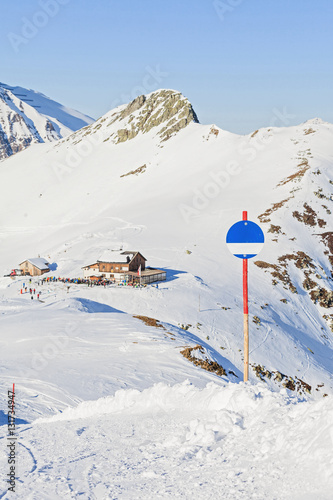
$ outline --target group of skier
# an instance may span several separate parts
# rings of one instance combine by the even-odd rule
[[[36,290],[37,289],[29,287],[29,292],[31,299],[32,301],[35,295],[36,297]],[[23,288],[21,288],[20,292],[21,294],[26,293],[28,293],[28,287],[24,285],[26,284],[25,283],[23,283]],[[41,292],[37,292],[37,300],[39,300]],[[28,281],[31,283],[31,280]]]
[[[35,286],[42,286],[45,284],[57,283],[59,282],[67,285],[67,293],[69,293],[71,283],[72,284],[83,284],[89,287],[101,286],[105,288],[108,285],[114,285],[116,284],[115,280],[96,280],[77,278],[65,278],[49,276],[40,279],[35,282]],[[20,291],[21,294],[25,293],[29,293],[32,301],[36,297],[40,301],[41,290],[36,293],[36,288],[32,288],[32,280],[30,277],[29,282],[29,286],[26,286],[26,283],[23,283],[23,286]],[[142,284],[142,285],[138,282],[129,282],[123,281],[119,283],[118,282],[118,286],[130,286],[134,288],[139,288],[148,286],[146,284]],[[157,289],[159,285],[155,285]]]

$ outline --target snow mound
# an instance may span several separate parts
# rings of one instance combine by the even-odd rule
[[[279,393],[273,392],[265,387],[240,384],[229,384],[219,385],[213,382],[201,389],[187,382],[170,386],[161,382],[141,392],[137,390],[118,390],[114,396],[80,403],[76,408],[68,408],[61,413],[49,418],[42,418],[35,420],[34,425],[58,423],[57,429],[62,427],[61,422],[67,421],[66,426],[83,426],[76,420],[87,419],[83,425],[110,425],[119,420],[138,422],[139,415],[148,421],[163,422],[161,429],[167,426],[173,428],[172,432],[160,430],[155,445],[162,455],[171,453],[176,461],[187,462],[192,460],[221,461],[221,456],[228,452],[228,461],[236,459],[252,450],[254,463],[273,460],[277,463],[298,463],[298,469],[305,471],[309,466],[314,467],[323,481],[331,483],[333,479],[333,458],[332,454],[333,434],[330,423],[333,419],[333,399],[328,397],[319,401],[309,401],[301,400],[284,389]],[[325,463],[327,467],[321,467]]]
[[[93,401],[86,401],[81,403],[75,408],[69,408],[52,417],[38,419],[34,423],[53,422],[63,420],[73,420],[94,417],[98,415],[115,413],[130,410],[135,413],[148,412],[152,410],[170,412],[170,411],[186,409],[192,412],[215,412],[227,409],[233,412],[240,411],[245,414],[251,413],[259,405],[264,405],[269,401],[276,400],[276,404],[279,405],[293,402],[297,403],[297,399],[288,395],[286,391],[274,393],[263,387],[248,386],[244,389],[244,384],[234,385],[219,385],[213,382],[207,384],[205,388],[201,389],[187,381],[171,386],[161,383],[155,384],[151,387],[142,391],[134,389],[116,391],[115,395]]]

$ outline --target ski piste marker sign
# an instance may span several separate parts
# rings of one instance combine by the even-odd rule
[[[249,259],[255,257],[262,249],[264,245],[264,234],[260,227],[254,222],[246,220],[241,220],[230,227],[226,237],[227,246],[231,253],[235,256],[242,259]]]
[[[248,259],[256,256],[261,250],[264,244],[264,234],[260,227],[255,223],[247,219],[247,211],[243,211],[243,220],[240,221],[231,226],[226,237],[226,244],[233,255],[243,260],[243,311],[244,333],[244,382],[248,382],[249,372],[249,324],[248,301]]]

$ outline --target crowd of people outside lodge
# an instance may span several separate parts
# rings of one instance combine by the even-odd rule
[[[50,283],[59,282],[67,284],[83,284],[91,287],[96,286],[104,286],[117,284],[119,286],[126,286],[139,287],[140,285],[139,280],[134,282],[130,282],[126,281],[117,282],[114,280],[105,279],[101,277],[97,279],[81,278],[72,278],[50,277],[45,277],[40,281],[42,286],[45,283]],[[146,284],[142,284],[141,287],[146,286]]]
[[[129,286],[135,288],[142,287],[146,287],[146,284],[140,284],[139,280],[133,282],[129,282],[125,281],[117,282],[115,280],[111,280],[100,278],[100,279],[78,278],[70,278],[49,276],[33,280],[36,286],[41,286],[53,283],[62,283],[67,285],[69,290],[69,286],[74,284],[81,285],[85,285],[89,287],[101,286],[104,287],[111,285],[124,286]],[[32,280],[30,277],[29,282],[29,289],[24,282],[23,287],[20,294],[29,292],[32,297],[32,299],[35,294],[35,289],[30,288],[31,282],[32,284]],[[37,298],[39,299],[40,291]]]

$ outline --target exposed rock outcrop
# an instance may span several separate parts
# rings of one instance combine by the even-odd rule
[[[118,144],[134,138],[140,133],[146,133],[155,127],[163,142],[173,135],[184,128],[192,122],[197,123],[199,122],[196,114],[190,102],[179,92],[171,90],[159,90],[147,96],[142,95],[133,100],[127,107],[120,112],[116,114],[108,124],[110,126],[118,121],[123,121],[128,118],[126,126],[117,130],[115,140]]]

